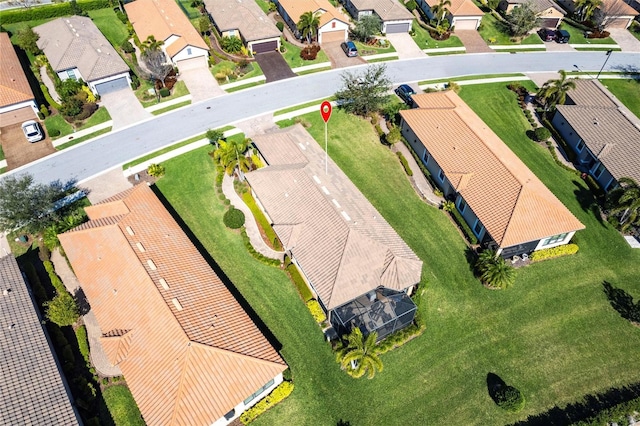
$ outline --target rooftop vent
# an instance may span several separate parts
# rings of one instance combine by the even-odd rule
[[[336,199],[332,199],[333,204],[338,208],[340,208],[341,207],[337,200]]]
[[[157,268],[154,262],[150,259],[148,259],[147,262],[148,265],[151,270],[156,270]]]
[[[160,278],[159,281],[161,285],[165,290],[169,290],[169,288],[170,288],[168,284],[164,278]]]
[[[341,213],[344,218],[348,221],[351,221],[351,219],[345,211],[342,211]]]
[[[330,193],[328,189],[324,186],[322,186],[322,190],[325,194],[329,195]]]
[[[138,242],[137,241],[136,246],[140,252],[144,252],[146,251],[143,245],[141,244],[143,243]]]
[[[172,301],[173,304],[178,311],[184,310],[181,304],[179,302],[177,298],[173,298]]]
[[[129,235],[134,236],[135,234],[133,230],[130,226],[126,226],[126,230]]]
[[[9,288],[5,289],[3,291],[3,296],[7,296],[11,291],[11,289]]]
[[[315,175],[313,175],[313,178],[316,183],[319,184],[321,183],[320,179]]]

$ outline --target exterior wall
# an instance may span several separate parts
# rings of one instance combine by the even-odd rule
[[[550,244],[547,242],[552,238],[556,236],[551,236],[540,240],[537,245],[534,251],[555,247],[569,243],[569,242],[575,233],[575,230],[566,234],[562,239],[557,241]]]
[[[460,194],[458,194],[455,201],[456,208],[457,208],[463,218],[469,226],[474,234],[475,234],[479,241],[483,241],[483,240],[487,235],[485,227],[481,223],[476,215]]]
[[[180,37],[176,35],[173,34],[170,36],[165,40],[164,39],[164,43],[162,46],[163,50],[170,45],[179,39],[180,39]]]
[[[0,114],[6,113],[12,111],[20,109],[27,107],[31,107],[32,108],[35,115],[37,115],[38,109],[36,104],[34,100],[30,100],[28,101],[21,102],[15,104],[7,105],[0,107]]]
[[[333,32],[342,30],[344,33],[344,41],[348,40],[348,36],[349,24],[333,19],[326,24],[322,27],[318,29],[318,42],[323,43],[322,34],[326,32]]]
[[[128,73],[123,73],[92,81],[87,83],[88,86],[94,94],[94,95],[98,95],[98,93],[96,89],[96,85],[107,82],[119,79],[123,77],[127,79],[127,81],[131,86],[131,79],[129,73],[127,72]]]
[[[208,57],[208,51],[197,47],[191,46],[187,46],[171,58],[171,59],[174,64],[178,61],[183,60],[200,57],[204,57],[204,61],[205,65]],[[191,52],[191,54],[188,53]]]
[[[300,33],[297,28],[297,23],[293,21],[284,8],[279,2],[276,2],[278,12],[293,34],[296,38],[300,38]]]
[[[69,73],[70,72],[71,72],[75,74],[75,79],[77,80],[84,79],[79,70],[75,67],[67,69],[61,71],[57,71],[57,74],[62,81],[66,80],[66,79],[70,78]]]
[[[429,4],[424,0],[416,0],[417,5],[422,11],[429,19],[433,19],[434,15]]]
[[[384,35],[387,31],[386,32],[387,25],[398,24],[404,24],[408,23],[409,25],[409,31],[411,30],[412,26],[413,19],[409,19],[411,20],[397,20],[383,21],[382,23],[382,27],[381,31]]]

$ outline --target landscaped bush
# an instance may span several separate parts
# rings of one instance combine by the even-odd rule
[[[48,108],[43,104],[41,104],[40,107],[40,112],[44,117],[48,117],[50,114]]]
[[[318,53],[321,49],[319,45],[308,45],[310,46],[305,46],[302,50],[301,48],[300,57],[304,60],[315,60],[317,56]]]
[[[147,172],[148,174],[154,177],[160,177],[164,175],[165,173],[165,167],[160,164],[152,164],[148,166]]]
[[[49,105],[57,110],[61,110],[61,105],[55,101],[53,99],[50,94],[46,85],[42,84],[41,83],[40,87],[43,94],[46,100]]]
[[[311,291],[306,283],[302,277],[296,265],[292,263],[287,266],[286,270],[289,274],[291,279],[298,291],[300,295],[305,302],[309,301],[313,299],[313,295]]]
[[[284,23],[279,21],[277,23],[276,21],[276,26],[280,32],[282,32],[284,28]]]
[[[241,234],[243,241],[247,250],[254,258],[267,265],[277,267],[281,266],[281,262],[279,259],[275,259],[269,258],[256,251],[251,242],[249,237],[246,232],[246,229],[242,228]]]
[[[539,141],[543,141],[549,139],[551,135],[550,131],[547,128],[543,127],[539,127],[534,130],[535,139]]]
[[[389,132],[386,136],[386,140],[388,144],[392,145],[400,141],[402,137],[402,135],[399,127],[395,126],[391,128]]]
[[[413,172],[410,167],[407,160],[401,152],[398,152],[396,153],[405,171],[408,176],[413,176]]]
[[[475,267],[482,281],[485,285],[495,289],[505,289],[511,287],[515,281],[515,270],[512,265],[508,264],[503,258],[497,255],[495,251],[491,250],[486,250],[479,254]]]
[[[59,129],[55,128],[56,129],[51,129],[49,132],[49,136],[51,137],[55,137],[59,136],[61,132],[60,131]]]
[[[419,326],[415,324],[411,324],[411,325],[396,332],[388,336],[377,345],[377,350],[378,354],[383,354],[390,351],[397,347],[399,347],[416,337],[420,335],[424,332],[425,328],[424,326]]]
[[[239,229],[244,225],[245,219],[244,213],[241,210],[235,209],[232,205],[225,213],[223,217],[223,221],[226,226],[231,229]]]
[[[159,90],[160,97],[166,97],[170,96],[170,90],[166,87],[164,87]]]
[[[129,21],[127,15],[118,10],[115,13],[117,17],[122,23],[126,25],[128,22]],[[128,53],[130,53],[129,51]]]
[[[458,226],[463,232],[470,244],[478,244],[478,240],[474,233],[471,230],[471,229],[464,219],[460,214],[457,209],[454,208],[450,213],[454,220]]]
[[[319,303],[315,300],[313,299],[306,302],[306,305],[313,317],[317,323],[322,323],[326,320],[326,316],[322,308]]]
[[[32,263],[27,263],[24,267],[24,271],[27,276],[29,284],[38,304],[41,305],[48,300],[47,295],[45,290],[41,283],[36,271]]]
[[[86,327],[84,325],[79,327],[75,331],[76,338],[78,343],[79,350],[85,361],[88,366],[90,364],[89,351],[89,346]]]
[[[506,411],[513,412],[517,412],[521,411],[524,407],[525,403],[525,399],[521,392],[517,388],[507,385],[498,387],[495,391],[495,396],[496,404]]]
[[[122,50],[124,52],[129,54],[135,52],[135,48],[133,46],[130,41],[126,40],[121,43],[120,47]]]
[[[63,283],[59,277],[56,273],[52,261],[43,261],[43,265],[49,276],[51,283],[55,289],[59,293],[67,293],[66,288]]]
[[[240,417],[240,421],[245,425],[256,419],[261,414],[283,400],[291,394],[294,388],[293,382],[283,382],[271,392],[268,396],[264,398],[255,405],[243,413]]]
[[[567,244],[551,248],[534,251],[528,258],[533,262],[535,262],[554,258],[563,256],[570,255],[577,253],[579,248],[576,244]]]
[[[75,122],[76,121],[80,121],[84,120],[88,118],[99,109],[96,103],[91,102],[83,103],[80,113],[74,117]]]
[[[415,0],[410,0],[405,3],[405,7],[411,12],[412,12],[417,8],[417,4]]]

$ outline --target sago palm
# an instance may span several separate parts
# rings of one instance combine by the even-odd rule
[[[249,145],[249,140],[247,139],[240,140],[234,139],[227,140],[229,141],[220,140],[218,148],[214,152],[214,160],[217,161],[220,166],[224,168],[227,174],[231,175],[237,167],[242,173],[248,171],[250,166],[250,159],[245,154]]]
[[[486,250],[479,255],[479,256],[476,266],[482,281],[489,286],[497,288],[505,289],[512,286],[515,281],[515,269],[510,265],[506,263],[504,259],[491,250]]]
[[[375,376],[376,372],[383,370],[383,365],[377,353],[377,347],[376,342],[378,333],[374,332],[364,337],[360,329],[356,327],[352,331],[347,337],[348,345],[338,352],[338,359],[343,369],[351,376],[355,378],[359,378],[368,373],[368,378],[371,379]]]

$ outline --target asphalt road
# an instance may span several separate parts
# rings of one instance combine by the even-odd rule
[[[102,137],[52,155],[3,175],[30,172],[36,181],[47,183],[55,179],[66,180],[73,178],[81,181],[122,164],[129,160],[213,128],[224,126],[241,120],[298,104],[331,96],[339,89],[342,70],[334,70],[279,81],[207,100],[136,124],[110,133]],[[457,76],[520,72],[553,72],[560,69],[573,70],[576,64],[581,70],[592,71],[594,75],[602,66],[606,57],[604,52],[533,52],[513,54],[491,54],[439,56],[387,62],[388,75],[394,84]],[[613,52],[604,70],[640,69],[640,53]],[[349,69],[355,72],[364,66]]]

